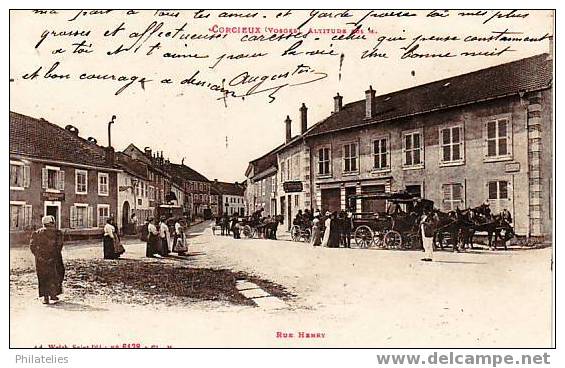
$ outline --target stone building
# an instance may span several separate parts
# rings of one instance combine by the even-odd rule
[[[250,215],[255,211],[261,208],[264,209],[263,216],[274,216],[280,214],[277,210],[277,166],[278,168],[276,151],[280,146],[274,150],[250,162],[245,174],[247,180],[244,192],[246,213]]]
[[[495,213],[507,208],[513,216],[515,230],[518,235],[541,236],[551,234],[552,172],[552,61],[547,53],[379,96],[371,87],[365,92],[365,99],[342,105],[340,96],[336,96],[334,113],[305,133],[305,140],[311,151],[312,207],[332,210],[345,209],[348,196],[355,193],[382,192],[405,190],[433,200],[438,208],[445,210],[474,207],[488,200]],[[356,202],[356,211],[382,211],[385,205],[384,201],[368,200]]]
[[[86,139],[79,136],[79,130],[70,124],[64,129],[43,119],[38,119],[10,111],[9,136],[10,170],[10,243],[28,242],[31,230],[41,227],[41,218],[45,215],[54,215],[57,227],[63,230],[66,240],[102,235],[102,228],[108,218],[117,214],[117,175],[120,170],[115,164],[115,153],[112,147],[101,147],[93,137]]]
[[[216,178],[211,184],[211,192],[216,193],[218,197],[217,202],[218,210],[218,216],[225,214],[231,216],[235,214],[242,216],[245,214],[245,188],[239,182],[231,183],[218,181]]]

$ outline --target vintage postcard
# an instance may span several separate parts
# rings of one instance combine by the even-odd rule
[[[10,348],[315,348],[550,348],[554,347],[554,44],[555,13],[551,10],[126,10],[10,10],[9,93]],[[526,364],[533,356],[515,356],[517,364]]]

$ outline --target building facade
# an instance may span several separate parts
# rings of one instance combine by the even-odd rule
[[[101,235],[103,227],[107,219],[117,214],[117,176],[120,170],[115,164],[115,154],[113,148],[99,146],[94,138],[85,139],[80,137],[77,127],[69,125],[64,129],[43,119],[37,119],[10,111],[10,233],[11,243],[27,242],[32,231],[41,227],[41,218],[46,215],[54,215],[57,227],[62,230],[66,240]]]
[[[312,207],[333,211],[346,208],[351,203],[347,198],[353,194],[405,190],[434,201],[437,207],[445,211],[474,207],[488,201],[494,213],[498,213],[505,207],[512,214],[516,235],[541,236],[551,234],[552,172],[552,88],[551,61],[546,54],[533,57],[377,97],[372,87],[366,91],[365,99],[342,106],[337,103],[334,113],[307,133],[306,140],[312,151]],[[357,211],[369,212],[385,210],[386,202],[377,200],[359,200],[354,204]]]
[[[277,176],[278,168],[276,151],[280,147],[250,162],[245,174],[246,178],[244,197],[245,212],[249,215],[261,208],[264,209],[263,216],[275,216],[281,214],[278,212],[277,187]]]
[[[436,207],[444,211],[476,207],[487,201],[495,214],[507,208],[511,213],[516,234],[526,236],[550,236],[552,231],[553,175],[553,119],[552,58],[547,53],[379,96],[371,86],[365,93],[365,98],[345,105],[339,93],[334,97],[332,114],[308,129],[305,105],[300,108],[301,134],[292,138],[290,116],[286,120],[286,142],[270,153],[277,156],[276,164],[270,168],[271,172],[278,170],[275,197],[281,213],[288,222],[299,209],[339,211],[349,207],[358,212],[380,212],[385,210],[387,201],[371,199],[351,200],[352,195],[403,190],[434,201]],[[251,162],[246,173],[249,185],[246,195],[249,210],[265,204],[264,191],[256,187],[262,178],[257,176],[257,163],[268,155]]]
[[[215,179],[211,184],[211,189],[212,193],[217,193],[218,199],[218,216],[222,216],[224,214],[231,216],[235,214],[241,216],[245,215],[245,189],[243,185],[237,182],[234,183],[222,182]]]

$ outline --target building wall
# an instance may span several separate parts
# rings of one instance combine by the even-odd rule
[[[284,216],[285,225],[289,226],[299,210],[311,209],[310,172],[310,150],[308,146],[301,142],[299,142],[287,147],[283,147],[277,154],[279,172],[277,176],[277,193],[278,213]],[[298,192],[286,192],[284,188],[284,182],[302,182],[302,191]]]
[[[260,208],[264,209],[263,216],[274,216],[278,214],[276,192],[273,190],[276,189],[276,182],[274,183],[277,174],[276,171],[269,175],[259,180],[248,180],[244,197],[246,211],[249,215]]]
[[[120,172],[117,174],[118,186],[117,199],[118,203],[117,212],[118,214],[116,219],[119,230],[124,227],[123,216],[124,203],[127,201],[129,204],[129,218],[131,218],[132,213],[136,213],[138,220],[138,225],[143,223],[148,218],[154,216],[154,209],[149,206],[149,182],[140,179],[125,172]],[[137,188],[132,187],[132,179],[137,180]],[[119,190],[121,186],[122,190]]]
[[[321,189],[339,188],[341,208],[345,208],[345,193],[347,187],[355,187],[355,192],[359,193],[369,185],[383,185],[387,191],[395,191],[405,189],[407,185],[421,185],[423,196],[434,201],[437,207],[441,208],[443,204],[443,184],[461,183],[463,187],[463,207],[473,207],[479,205],[489,198],[488,182],[495,180],[509,181],[509,199],[504,201],[491,201],[493,206],[507,207],[513,215],[517,234],[526,235],[529,229],[528,185],[528,157],[527,104],[517,96],[424,115],[412,118],[378,124],[369,127],[310,138],[307,142],[312,152],[311,163],[314,189],[311,197],[314,208],[321,208]],[[485,122],[497,118],[508,118],[511,122],[512,132],[511,157],[491,162],[485,158],[486,147]],[[440,165],[440,128],[451,125],[463,125],[464,147],[464,159],[461,164],[450,166]],[[424,154],[424,163],[421,168],[403,168],[403,131],[420,130],[423,134]],[[373,141],[379,137],[388,137],[390,170],[373,170]],[[358,146],[358,171],[353,173],[343,173],[343,145],[354,141]],[[318,148],[325,145],[331,148],[331,174],[325,177],[318,175]],[[551,111],[544,110],[544,127],[550,120]],[[550,175],[545,175],[543,185],[549,186]],[[548,157],[552,157],[548,144],[544,145]],[[545,134],[545,140],[549,140],[551,135],[550,131]],[[360,210],[361,206],[358,202],[355,209]],[[549,203],[549,198],[544,198],[545,203]]]
[[[52,164],[27,160],[20,160],[12,157],[11,160],[29,165],[30,180],[29,187],[22,190],[10,190],[10,203],[20,203],[32,206],[30,229],[24,234],[20,231],[11,232],[12,238],[11,242],[18,242],[27,237],[32,229],[41,228],[41,219],[45,214],[45,204],[58,205],[60,209],[60,228],[68,235],[74,234],[78,236],[101,234],[101,230],[97,225],[98,220],[97,211],[98,205],[109,205],[110,216],[117,216],[117,173],[113,171],[107,171],[52,163]],[[42,186],[42,169],[48,166],[56,167],[65,172],[64,189],[58,193],[50,194],[58,200],[49,201],[42,197],[42,193],[48,193]],[[93,219],[89,229],[70,229],[71,207],[76,204],[86,204],[92,207]],[[75,194],[75,173],[76,169],[87,171],[87,194]],[[98,173],[107,173],[109,181],[108,196],[102,196],[98,194]],[[64,199],[59,197],[64,193]]]
[[[231,216],[232,214],[236,213],[241,215],[245,213],[245,203],[244,196],[226,195],[222,195],[223,214],[224,212]]]

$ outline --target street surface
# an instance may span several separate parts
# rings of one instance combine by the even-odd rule
[[[258,277],[258,282],[238,281],[238,289],[252,300],[257,290],[256,306],[223,300],[195,300],[177,297],[160,303],[158,295],[141,294],[137,298],[120,300],[119,292],[109,297],[104,294],[71,292],[65,283],[61,303],[49,306],[42,305],[37,297],[33,260],[27,248],[11,249],[10,347],[57,346],[109,346],[128,344],[165,347],[504,347],[547,347],[551,345],[551,296],[552,278],[551,265],[552,249],[517,249],[495,252],[480,250],[464,253],[436,252],[434,263],[421,262],[422,252],[406,251],[315,248],[303,243],[256,239],[250,240],[212,235],[209,222],[192,227],[190,255],[187,259],[172,258],[154,261],[178,268],[226,269]],[[102,242],[90,245],[65,247],[63,255],[65,262],[95,262],[102,257]],[[133,239],[125,244],[127,260],[143,266],[145,245]],[[260,280],[269,281],[284,288],[290,296],[274,298]]]

